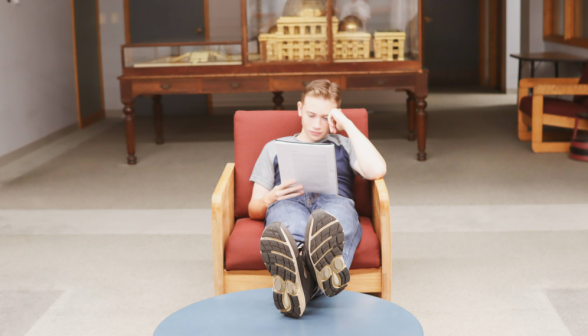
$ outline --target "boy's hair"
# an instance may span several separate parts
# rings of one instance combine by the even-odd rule
[[[338,109],[341,103],[340,89],[338,84],[330,82],[331,81],[324,79],[320,80],[315,80],[311,82],[307,85],[302,93],[301,101],[304,105],[304,100],[306,96],[319,97],[336,103]]]

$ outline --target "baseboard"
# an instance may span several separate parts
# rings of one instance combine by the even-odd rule
[[[44,146],[78,130],[78,122],[73,124],[65,127],[39,139],[32,142],[20,148],[6,154],[0,157],[0,167],[5,165],[11,162],[27,155]]]

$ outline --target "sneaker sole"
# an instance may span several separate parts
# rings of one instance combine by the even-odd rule
[[[344,232],[342,226],[336,218],[324,210],[316,210],[312,214],[308,221],[305,236],[305,246],[317,279],[319,287],[328,297],[332,297],[343,291],[350,281],[350,276],[349,271],[342,257],[342,253],[344,245]]]
[[[284,315],[295,318],[300,318],[304,312],[306,305],[306,301],[303,289],[296,257],[298,256],[296,242],[291,234],[284,225],[278,222],[275,222],[268,225],[263,232],[260,244],[261,255],[264,263],[273,278],[273,298],[276,308]]]

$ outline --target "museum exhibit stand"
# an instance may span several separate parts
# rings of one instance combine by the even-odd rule
[[[160,95],[273,92],[273,110],[283,110],[283,91],[300,91],[313,79],[326,79],[338,83],[343,90],[388,90],[407,92],[408,140],[417,140],[418,146],[417,160],[426,161],[426,99],[428,92],[427,70],[422,68],[422,0],[365,1],[361,0],[281,0],[169,1],[162,5],[149,5],[158,1],[125,0],[126,42],[121,48],[123,74],[119,78],[125,118],[126,139],[129,165],[137,163],[135,136],[135,98],[142,96],[152,96],[155,127],[156,143],[163,144],[163,108]],[[180,6],[195,6],[188,10]],[[203,10],[193,10],[200,5]],[[158,24],[166,30],[157,29]]]

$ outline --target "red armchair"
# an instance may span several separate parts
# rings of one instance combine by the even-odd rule
[[[253,184],[249,179],[255,163],[265,144],[277,138],[299,133],[301,129],[300,118],[296,111],[237,111],[234,120],[235,148],[235,163],[228,163],[219,181],[212,197],[213,253],[213,264],[216,295],[250,289],[272,287],[272,280],[262,261],[259,249],[259,243],[264,227],[264,222],[248,218],[248,205],[251,196]],[[379,293],[385,300],[391,300],[391,234],[388,193],[383,179],[372,181],[365,180],[357,176],[354,183],[355,202],[363,230],[363,237],[356,251],[350,271],[352,278],[347,290],[369,293]],[[368,118],[366,110],[362,109],[342,110],[367,137],[368,134]]]
[[[532,150],[537,153],[544,152],[569,152],[571,137],[567,135],[566,141],[562,141],[561,134],[543,132],[543,125],[574,129],[575,117],[578,113],[588,112],[588,64],[581,78],[529,78],[521,79],[519,87],[518,135],[521,141],[532,141]],[[575,95],[573,101],[547,97],[544,95]],[[578,130],[588,130],[588,120],[579,120]],[[533,95],[529,96],[529,88],[533,88]],[[547,140],[560,140],[560,141],[545,141]]]

